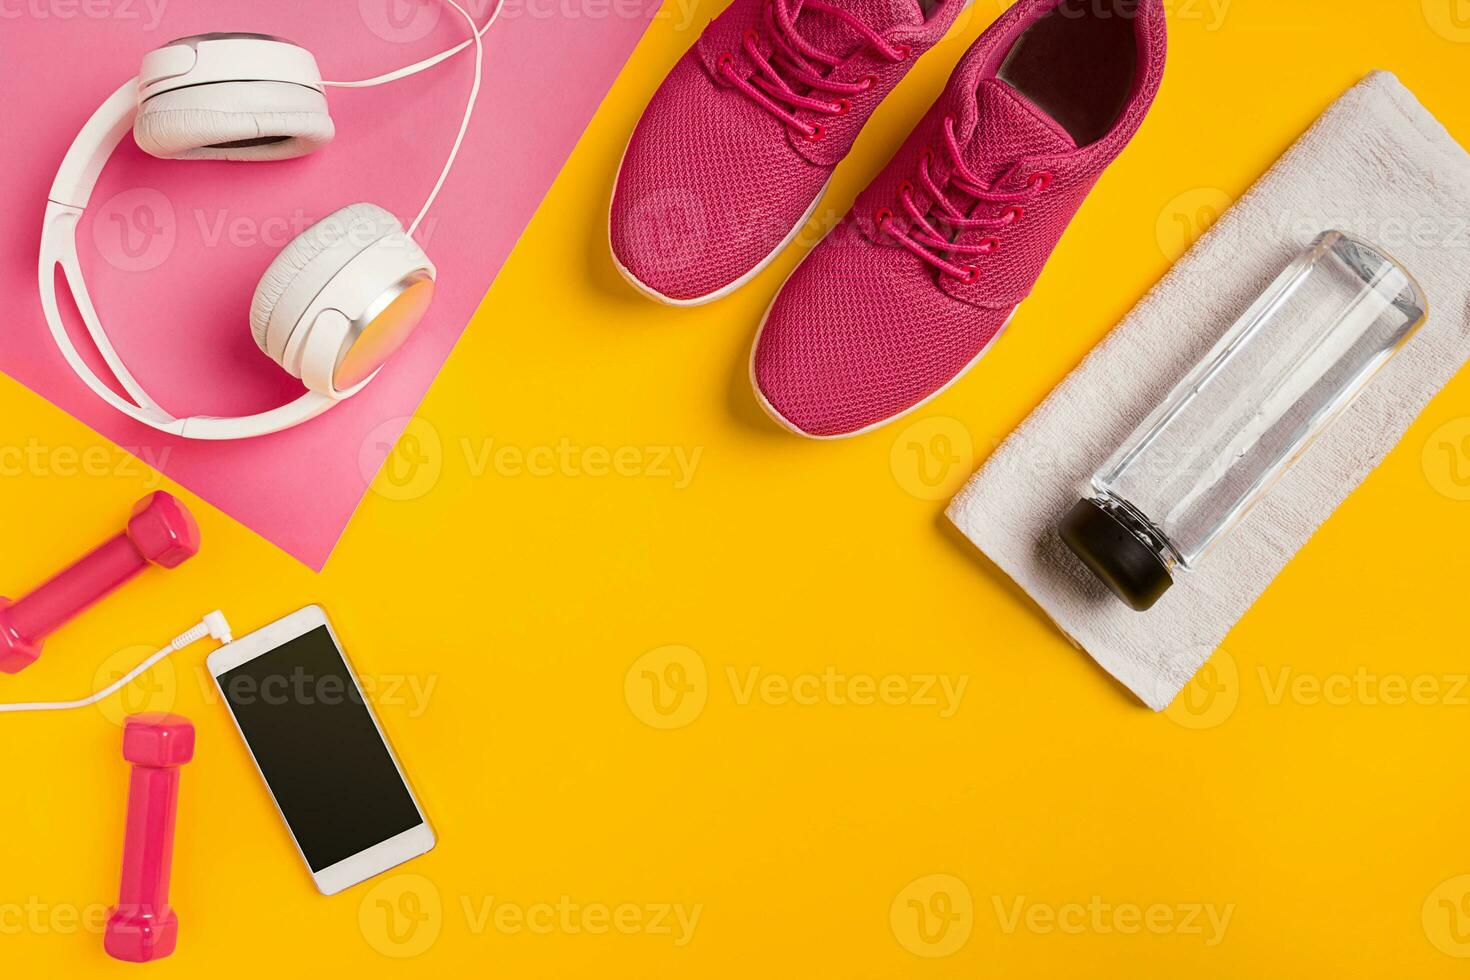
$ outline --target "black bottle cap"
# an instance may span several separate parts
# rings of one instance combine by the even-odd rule
[[[1090,500],[1080,500],[1062,521],[1059,528],[1061,538],[1088,568],[1121,599],[1136,611],[1145,611],[1152,607],[1173,583],[1168,567],[1156,552],[1139,539],[1125,524],[1103,507]]]

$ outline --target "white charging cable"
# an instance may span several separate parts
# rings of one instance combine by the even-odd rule
[[[504,5],[504,0],[498,0],[486,24],[478,28],[472,15],[455,0],[443,0],[446,4],[458,12],[470,28],[471,38],[455,47],[422,61],[373,78],[351,81],[323,81],[323,86],[349,89],[374,87],[409,77],[437,65],[473,44],[475,49],[475,65],[473,85],[461,123],[450,153],[436,183],[420,211],[407,229],[409,236],[414,235],[439,194],[455,162],[472,117],[480,91],[483,74],[483,36],[496,21]]]
[[[216,610],[205,615],[201,622],[173,639],[170,644],[150,656],[131,671],[107,687],[83,699],[63,702],[41,702],[0,704],[0,713],[75,709],[93,704],[110,696],[118,691],[166,657],[208,636],[217,640],[223,645],[233,641],[230,627],[222,612]]]

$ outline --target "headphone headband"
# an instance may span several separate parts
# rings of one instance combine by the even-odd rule
[[[135,77],[124,83],[93,113],[68,149],[48,195],[50,201],[81,210],[86,207],[104,166],[125,136],[131,131],[138,107],[137,91],[139,79]]]
[[[120,412],[155,429],[178,436],[202,440],[229,440],[262,436],[298,425],[321,415],[335,404],[334,399],[311,391],[279,408],[248,416],[236,417],[193,416],[177,419],[157,404],[146,392],[122,362],[102,327],[82,276],[75,234],[84,209],[52,200],[48,204],[43,228],[39,269],[39,284],[44,316],[54,340],[73,372],[101,399]],[[114,377],[134,401],[130,403],[105,384],[84,360],[62,323],[56,291],[56,269],[60,267],[89,335]]]
[[[180,38],[144,56],[141,75],[125,82],[89,117],[65,155],[50,190],[41,236],[38,277],[44,317],[59,351],[78,378],[108,405],[141,423],[172,435],[203,440],[231,440],[266,435],[306,422],[330,409],[337,400],[312,390],[282,407],[247,416],[226,418],[208,416],[174,417],[151,398],[123,363],[103,329],[83,279],[76,234],[104,166],[138,119],[140,103],[158,95],[192,86],[239,80],[240,73],[229,68],[243,58],[251,62],[250,81],[288,81],[322,93],[329,83],[322,82],[314,57],[306,50],[276,37],[245,34],[212,34]],[[343,87],[368,87],[419,73],[473,44],[476,50],[475,81],[453,149],[425,206],[408,231],[410,237],[443,185],[467,129],[480,86],[482,67],[482,35],[497,18],[504,0],[498,0],[490,20],[480,29],[456,0],[444,0],[467,20],[472,39],[440,54],[377,79],[337,84]],[[132,401],[107,386],[83,359],[62,322],[55,286],[59,266],[89,335],[114,378]],[[208,44],[214,57],[200,60],[199,46]],[[353,388],[363,387],[378,371]]]

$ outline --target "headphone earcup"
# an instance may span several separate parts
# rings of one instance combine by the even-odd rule
[[[395,217],[372,203],[359,203],[342,208],[311,225],[286,245],[265,271],[254,294],[250,314],[252,333],[257,344],[263,352],[277,360],[304,307],[299,300],[294,310],[282,302],[289,292],[300,294],[300,300],[309,301],[365,247],[402,228]]]
[[[350,348],[363,351],[376,344],[385,359],[412,331],[432,295],[435,267],[392,215],[372,203],[359,203],[340,209],[307,228],[282,250],[264,273],[253,298],[250,314],[252,333],[261,350],[311,388],[337,398],[360,385],[363,377],[338,387],[336,374]],[[382,333],[393,319],[401,321],[390,337]],[[365,338],[368,347],[353,347]]]
[[[279,81],[228,81],[182,88],[152,96],[141,104],[134,126],[134,137],[140,149],[162,159],[281,160],[309,154],[330,142],[335,134],[324,93],[305,86]]]

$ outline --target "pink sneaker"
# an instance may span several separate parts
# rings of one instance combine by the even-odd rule
[[[835,166],[844,158],[874,109],[910,69],[916,58],[941,38],[965,0],[734,0],[684,55],[658,88],[634,131],[620,166],[610,212],[610,243],[617,267],[633,286],[658,301],[693,306],[725,296],[758,274],[795,236],[815,208]]]
[[[769,308],[752,352],[751,377],[759,400],[776,421],[802,435],[828,439],[867,432],[924,404],[959,378],[995,340],[1030,290],[1071,219],[1101,174],[1129,142],[1154,100],[1165,63],[1166,29],[1162,0],[1019,0],[964,55],[939,99],[844,219],[798,266]]]

